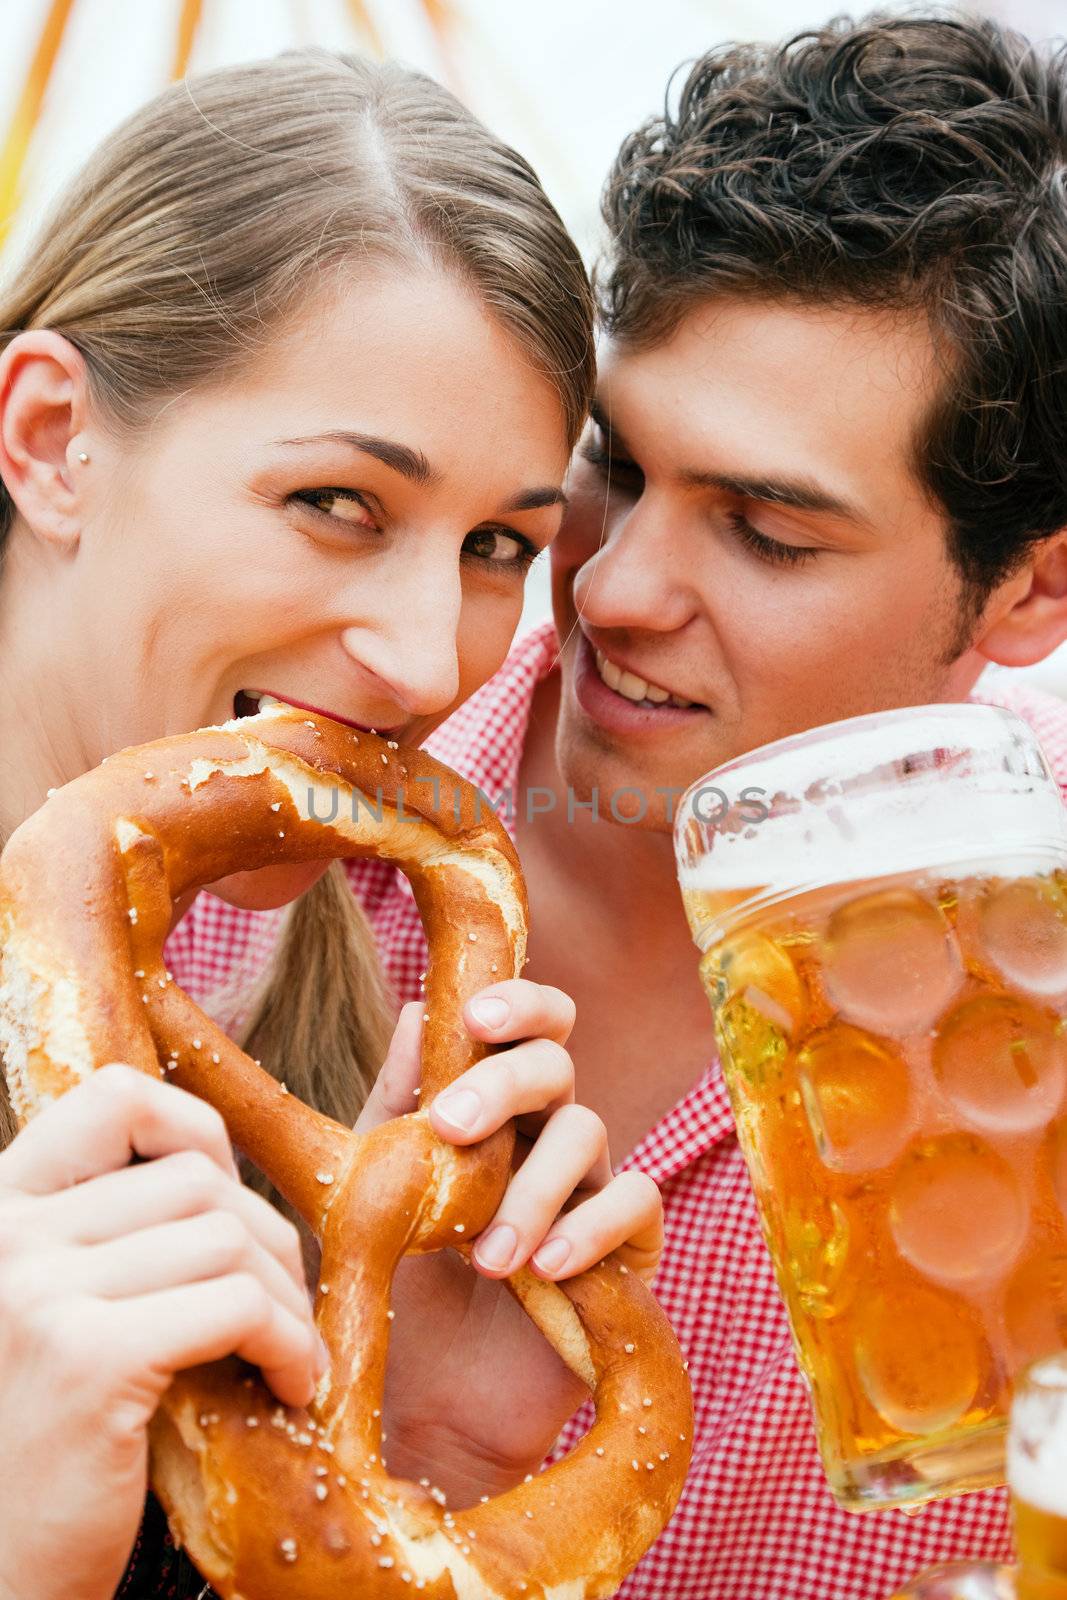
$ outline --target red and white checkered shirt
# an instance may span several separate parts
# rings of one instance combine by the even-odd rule
[[[665,1206],[666,1244],[655,1287],[688,1359],[696,1410],[694,1456],[685,1492],[668,1527],[619,1591],[628,1600],[881,1600],[926,1565],[950,1559],[1011,1559],[1005,1491],[986,1491],[929,1505],[917,1514],[889,1511],[855,1515],[834,1506],[817,1453],[807,1395],[793,1353],[785,1311],[774,1280],[718,1061],[713,1055],[703,1076],[620,1164],[647,1172],[660,1186]],[[519,764],[534,688],[554,667],[557,637],[548,623],[521,639],[499,673],[426,742],[431,752],[473,782],[494,802],[510,787],[517,795]],[[167,960],[178,981],[202,1004],[220,985],[255,977],[271,953],[282,912],[245,913],[202,894],[168,941]],[[427,955],[421,924],[406,878],[384,863],[350,863],[351,880],[373,923],[387,970],[401,1000],[418,998]],[[1010,707],[1035,728],[1059,782],[1067,788],[1067,704],[995,668],[986,673],[971,698]],[[590,1403],[565,1428],[551,1459],[569,1450],[593,1420]]]

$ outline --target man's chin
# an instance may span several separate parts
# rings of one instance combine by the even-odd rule
[[[227,903],[243,910],[267,910],[285,906],[301,896],[324,874],[330,864],[328,860],[279,865],[233,874],[205,887],[208,891]]]
[[[630,748],[622,737],[608,732],[578,710],[570,718],[561,713],[557,730],[556,757],[559,773],[578,815],[590,815],[590,804],[596,791],[596,813],[602,820],[618,824],[626,831],[671,833],[681,793],[725,758],[717,752],[699,749],[665,752]]]

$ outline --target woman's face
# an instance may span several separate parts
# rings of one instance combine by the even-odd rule
[[[231,378],[166,402],[153,424],[131,443],[90,428],[89,463],[76,467],[83,518],[76,552],[59,575],[59,594],[38,587],[39,628],[52,630],[62,670],[50,735],[86,769],[117,748],[249,714],[265,694],[408,743],[420,742],[499,667],[520,617],[526,568],[558,531],[567,448],[559,394],[530,364],[515,340],[458,279],[441,271],[393,264],[317,295],[279,338]],[[303,889],[319,871],[301,866],[248,875],[240,894],[246,904],[279,903]]]

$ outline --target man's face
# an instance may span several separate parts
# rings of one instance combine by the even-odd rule
[[[602,815],[612,794],[630,786],[645,798],[619,796],[618,810],[654,828],[669,827],[670,805],[655,789],[688,785],[710,769],[765,742],[823,723],[882,708],[965,697],[985,662],[972,647],[950,664],[963,616],[961,583],[946,550],[944,513],[924,495],[912,465],[913,443],[938,383],[931,340],[921,320],[842,309],[724,299],[694,310],[669,339],[643,352],[608,346],[602,353],[598,409],[571,471],[570,509],[552,554],[554,609],[563,649],[558,751],[563,778],[584,798],[598,787]]]

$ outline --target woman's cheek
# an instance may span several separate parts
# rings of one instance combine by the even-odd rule
[[[454,706],[439,719],[443,722],[455,707],[461,704],[497,672],[508,655],[521,618],[525,585],[515,582],[515,596],[501,602],[491,611],[486,606],[468,618],[465,607],[458,645],[459,673],[459,690]]]
[[[267,910],[285,906],[303,895],[328,869],[331,862],[327,860],[278,865],[232,874],[205,887],[216,896],[231,905],[243,910]]]

